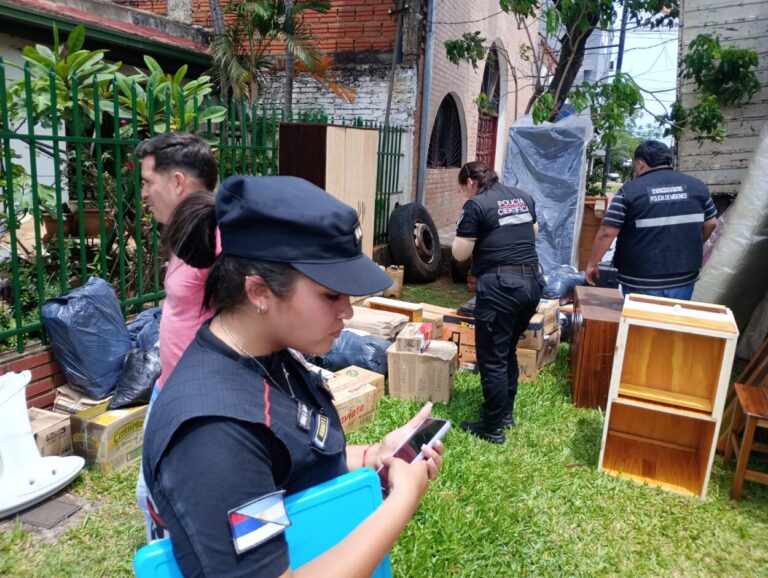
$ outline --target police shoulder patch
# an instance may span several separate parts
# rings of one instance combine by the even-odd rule
[[[245,552],[284,532],[291,523],[286,511],[284,500],[285,491],[277,491],[258,498],[228,512],[228,516],[234,547],[238,554]]]

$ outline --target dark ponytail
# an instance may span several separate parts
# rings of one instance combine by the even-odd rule
[[[480,193],[499,181],[498,177],[495,172],[482,162],[474,161],[465,164],[460,170],[458,176],[458,181],[460,185],[465,185],[470,178],[478,184],[477,193]]]
[[[216,257],[216,234],[215,195],[212,191],[201,190],[188,195],[176,206],[164,231],[164,238],[167,248],[187,264],[195,268],[206,269],[211,267]]]

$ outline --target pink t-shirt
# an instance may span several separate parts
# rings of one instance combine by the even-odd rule
[[[212,317],[214,312],[202,308],[205,284],[210,269],[197,269],[186,264],[175,255],[172,255],[165,277],[164,285],[166,297],[163,303],[159,332],[161,373],[157,383],[158,388],[162,388],[184,352],[193,339],[200,326],[207,320]],[[221,249],[220,235],[217,229],[216,238],[216,253],[220,254]]]

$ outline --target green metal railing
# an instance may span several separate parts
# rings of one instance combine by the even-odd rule
[[[69,93],[63,94],[53,75],[42,99],[27,67],[20,82],[7,80],[5,64],[0,58],[0,350],[24,350],[29,341],[46,341],[39,312],[45,300],[84,283],[91,276],[99,276],[112,282],[125,315],[140,310],[145,303],[157,303],[164,295],[161,282],[163,260],[158,225],[142,208],[139,166],[133,166],[132,151],[138,142],[164,130],[188,130],[207,136],[216,151],[221,178],[234,174],[268,175],[277,173],[278,125],[284,120],[281,110],[261,108],[232,100],[222,122],[200,121],[201,113],[213,104],[209,98],[186,104],[168,91],[158,106],[152,99],[139,116],[142,88],[133,84],[129,99],[120,100],[116,79],[87,94],[76,78]],[[375,243],[386,242],[390,197],[399,193],[403,130],[393,127],[383,127],[371,122],[336,120],[316,111],[296,114],[295,121],[330,123],[377,128],[379,132],[375,226]],[[24,89],[11,94],[8,85],[15,83]],[[65,108],[59,105],[60,100],[75,104]],[[188,113],[175,114],[177,108]]]

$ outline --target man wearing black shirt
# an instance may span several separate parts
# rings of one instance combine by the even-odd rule
[[[624,293],[639,293],[686,300],[690,299],[702,262],[702,246],[716,226],[716,211],[705,184],[696,178],[676,172],[671,168],[672,156],[668,147],[659,141],[646,141],[637,148],[634,155],[635,179],[624,185],[612,201],[596,237],[586,272],[587,281],[594,286],[599,274],[597,265],[615,238],[617,242],[613,263],[618,270],[618,280]]]

